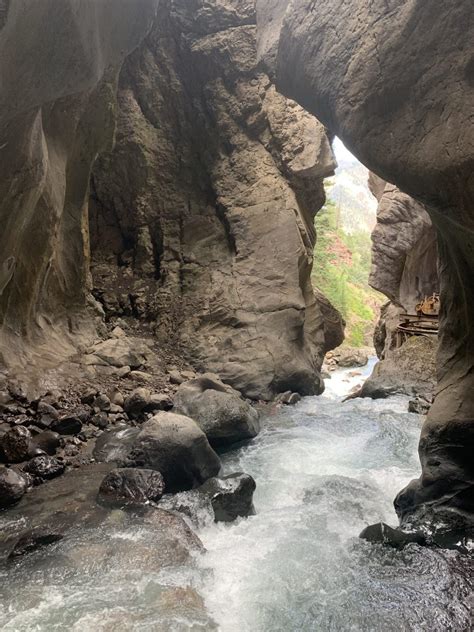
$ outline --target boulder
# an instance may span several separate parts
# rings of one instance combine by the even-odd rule
[[[239,517],[244,517],[256,514],[253,504],[253,494],[256,488],[255,480],[249,475],[244,473],[237,473],[219,478],[212,478],[199,488],[199,491],[209,496],[214,514],[214,518],[216,522],[229,522],[234,520]]]
[[[220,471],[220,462],[219,458],[212,449],[205,435],[196,423],[187,416],[166,412],[160,412],[143,425],[139,433],[129,440],[130,448],[125,458],[118,459],[118,464],[123,467],[142,467],[157,470],[163,475],[167,491],[171,493],[186,490],[200,485]]]
[[[78,416],[66,416],[54,422],[51,426],[51,430],[61,435],[76,435],[80,433],[82,429],[82,423]]]
[[[195,420],[206,435],[211,445],[216,446],[228,445],[239,441],[255,437],[260,429],[258,412],[241,397],[239,393],[216,379],[205,375],[196,379],[184,383],[179,386],[174,399],[174,411],[188,416]]]
[[[60,436],[57,432],[47,430],[39,433],[33,437],[32,443],[38,448],[47,454],[53,456],[60,444]]]
[[[18,463],[26,460],[32,455],[32,436],[29,430],[22,426],[16,426],[2,436],[1,441],[2,441],[1,445],[4,454],[7,461],[13,463]]]
[[[383,544],[398,549],[403,549],[407,544],[414,543],[422,545],[426,544],[426,536],[421,532],[406,532],[398,528],[393,528],[382,522],[367,526],[361,533],[359,537],[370,542]]]
[[[426,400],[431,400],[436,380],[435,376],[436,354],[438,346],[436,339],[419,336],[412,336],[399,348],[394,350],[383,360],[376,365],[371,375],[362,387],[360,397],[383,398],[396,394],[402,394],[421,397]]]
[[[148,469],[130,468],[117,468],[108,473],[103,480],[99,489],[99,497],[109,503],[128,504],[143,504],[151,501],[158,502],[164,493],[165,486],[163,478],[160,472]]]
[[[130,395],[125,398],[124,405],[123,407],[126,413],[132,417],[137,417],[141,415],[150,402],[151,394],[149,390],[145,388],[136,388]]]
[[[100,360],[111,366],[119,368],[128,366],[132,369],[137,369],[145,364],[147,360],[147,356],[150,352],[147,346],[142,342],[134,338],[114,338],[103,341],[97,344],[90,350],[91,354]]]
[[[410,400],[408,404],[408,412],[422,415],[426,415],[431,407],[431,403],[425,399],[420,397],[415,398]]]
[[[3,509],[17,503],[22,498],[26,491],[27,487],[25,479],[12,469],[2,467],[0,470],[0,509]]]
[[[46,454],[47,455],[40,455],[30,460],[23,468],[24,471],[36,478],[45,480],[53,478],[63,473],[65,469],[65,465],[57,459]]]
[[[367,365],[368,361],[368,354],[358,348],[343,347],[335,350],[332,356],[336,361],[337,365],[341,368],[361,367]]]

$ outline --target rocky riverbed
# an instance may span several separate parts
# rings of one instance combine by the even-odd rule
[[[325,396],[305,398],[294,406],[267,405],[259,417],[260,434],[237,445],[233,442],[219,448],[219,457],[202,439],[192,453],[200,457],[191,469],[195,478],[204,474],[196,466],[206,464],[208,481],[182,479],[182,471],[173,472],[176,493],[166,493],[166,479],[145,459],[164,458],[153,443],[154,432],[146,428],[158,422],[164,432],[170,419],[178,428],[181,415],[161,411],[147,420],[131,422],[124,437],[114,427],[102,432],[95,450],[116,455],[114,463],[87,463],[30,490],[17,505],[0,514],[1,526],[2,625],[4,630],[201,630],[246,631],[331,629],[335,621],[338,629],[348,630],[355,620],[361,630],[398,630],[401,619],[409,630],[466,630],[471,615],[472,561],[469,554],[403,543],[402,549],[361,541],[357,535],[371,523],[397,524],[391,498],[399,486],[418,472],[416,444],[422,417],[407,412],[408,398],[399,396],[377,401],[358,399],[342,403],[340,398],[372,370],[372,361],[356,376],[353,369],[336,370],[326,382]],[[175,400],[202,397],[202,377],[180,385]],[[142,459],[138,467],[119,467],[132,454]],[[207,390],[232,395],[226,387]]]

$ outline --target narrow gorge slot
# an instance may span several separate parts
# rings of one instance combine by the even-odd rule
[[[257,632],[468,632],[473,622],[474,479],[473,190],[472,60],[474,5],[466,0],[432,6],[424,0],[327,1],[301,0],[60,0],[0,0],[0,565],[0,628],[14,631]]]

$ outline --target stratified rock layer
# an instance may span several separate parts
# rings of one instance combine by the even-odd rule
[[[398,504],[407,508],[403,516],[428,502],[433,511],[463,512],[463,519],[472,522],[474,505],[474,397],[474,256],[474,127],[472,123],[474,87],[474,61],[472,53],[474,5],[468,2],[436,4],[436,10],[425,0],[360,1],[356,5],[339,0],[328,3],[316,3],[312,0],[258,0],[262,33],[262,54],[266,60],[275,60],[277,87],[323,121],[367,167],[425,205],[437,232],[440,263],[441,298],[440,345],[438,357],[438,392],[423,429],[420,444],[422,477],[409,491],[410,502]]]
[[[201,0],[162,1],[153,29],[140,48],[126,62],[119,78],[119,124],[115,151],[100,159],[94,171],[90,220],[92,234],[94,291],[108,315],[132,314],[154,322],[157,336],[167,345],[172,340],[198,369],[210,370],[250,398],[270,399],[276,393],[288,390],[309,394],[321,392],[319,372],[326,345],[323,310],[314,295],[310,278],[315,237],[313,219],[324,201],[323,178],[333,172],[334,160],[324,127],[295,103],[279,95],[269,80],[256,66],[256,33],[254,3],[234,0],[205,2]]]

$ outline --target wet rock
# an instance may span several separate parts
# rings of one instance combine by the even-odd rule
[[[27,460],[31,454],[32,436],[28,429],[22,426],[17,426],[3,435],[1,445],[3,452],[8,462],[17,463]]]
[[[144,388],[138,388],[133,391],[124,401],[124,411],[132,417],[136,417],[140,416],[147,406],[150,401],[151,394],[149,390]]]
[[[359,537],[373,543],[378,543],[390,546],[394,548],[400,549],[404,548],[407,544],[414,543],[422,545],[426,544],[426,536],[421,532],[405,532],[400,529],[391,527],[382,522],[364,528]]]
[[[280,394],[275,398],[275,402],[288,405],[293,405],[297,403],[301,400],[301,395],[298,393],[294,393],[290,391],[285,392]],[[323,377],[322,373],[321,375],[322,379]]]
[[[123,463],[126,459],[132,447],[136,437],[140,431],[138,428],[130,427],[124,427],[116,430],[112,430],[102,433],[97,439],[93,452],[93,456],[97,462],[112,463]]]
[[[117,503],[122,504],[126,503],[139,504],[143,504],[151,501],[158,502],[164,493],[165,486],[163,478],[159,471],[154,470],[133,468],[119,468],[113,470],[106,475],[100,486],[99,493],[100,497],[110,503]]]
[[[24,478],[15,471],[9,468],[1,467],[0,470],[0,508],[3,509],[17,503],[22,498],[25,493],[27,488],[27,484]]]
[[[437,341],[427,337],[413,336],[406,341],[400,348],[394,350],[382,361],[375,366],[371,375],[362,387],[361,397],[383,398],[396,394],[402,394],[421,397],[427,400],[431,400],[435,385]]]
[[[211,445],[216,446],[228,445],[243,440],[255,437],[260,429],[258,412],[240,396],[238,392],[225,385],[218,380],[205,375],[196,379],[181,384],[176,393],[174,400],[174,411],[188,416],[195,420],[206,435]]]
[[[422,415],[426,415],[431,407],[431,403],[420,397],[416,397],[418,398],[411,399],[408,404],[408,412],[414,413]]]
[[[52,424],[51,429],[61,435],[76,435],[80,433],[82,429],[82,423],[78,416],[67,416],[60,419]]]
[[[117,464],[123,467],[140,467],[158,470],[163,476],[165,482],[166,490],[171,493],[186,490],[200,485],[220,471],[220,460],[210,446],[206,436],[195,422],[186,416],[165,412],[160,412],[145,423],[139,433],[132,440],[131,448],[126,457]]]
[[[209,495],[216,522],[229,522],[234,520],[239,517],[244,517],[256,514],[253,504],[253,494],[256,488],[256,484],[254,479],[250,475],[242,473],[238,473],[218,478],[212,478],[199,488],[199,492]]]
[[[332,356],[340,368],[362,367],[368,364],[368,355],[362,350],[354,348],[344,347],[336,349],[332,352]]]
[[[37,424],[43,428],[49,428],[59,417],[59,412],[51,405],[43,401],[38,402],[37,413],[38,417]]]
[[[38,448],[44,452],[48,455],[53,456],[56,452],[60,444],[60,436],[57,432],[51,431],[43,431],[33,437],[32,443]]]
[[[60,475],[64,472],[65,468],[64,464],[53,457],[48,455],[41,455],[32,459],[24,466],[23,470],[38,479],[50,479]]]
[[[23,532],[17,539],[13,538],[9,541],[0,544],[0,552],[8,559],[13,559],[35,551],[44,546],[55,543],[63,538],[62,533],[56,533],[50,528],[36,528]]]

